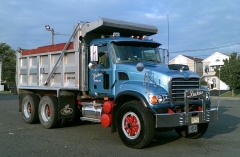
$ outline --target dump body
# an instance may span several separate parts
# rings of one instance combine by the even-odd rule
[[[52,46],[41,47],[35,50],[23,51],[19,59],[18,80],[18,89],[45,89],[49,90],[50,89],[57,88],[75,90],[79,89],[79,75],[79,52],[74,50],[73,42],[65,53],[61,63],[56,66],[58,67],[54,74],[54,76],[46,87],[44,84],[56,62],[60,56],[63,44],[59,44]],[[44,51],[44,53],[41,52]]]

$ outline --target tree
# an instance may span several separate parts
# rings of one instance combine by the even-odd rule
[[[5,82],[10,85],[11,85],[15,84],[15,80],[16,66],[16,57],[15,52],[10,46],[5,43],[0,43],[0,58],[2,58],[2,71],[1,80]]]
[[[230,55],[229,59],[225,59],[223,60],[224,64],[225,65],[221,67],[217,67],[215,70],[215,76],[219,76],[219,69],[220,71],[220,79],[228,85],[232,91],[232,96],[235,96],[234,91],[236,88],[240,87],[240,61],[239,57],[236,52],[234,52]]]

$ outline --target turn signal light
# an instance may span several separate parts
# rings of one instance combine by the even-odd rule
[[[150,94],[149,99],[152,104],[157,104],[158,103],[158,99],[156,95],[151,95]]]

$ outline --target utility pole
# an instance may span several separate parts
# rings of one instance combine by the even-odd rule
[[[168,63],[169,65],[169,16],[167,14],[168,27],[168,47],[167,51]]]
[[[45,27],[47,31],[51,31],[51,42],[53,46],[54,42],[54,35],[55,35],[53,27],[51,30],[49,25],[45,25]]]
[[[0,82],[1,84],[1,78],[2,74],[1,76],[2,72],[2,57],[0,55]],[[4,89],[4,86],[0,84],[0,92],[1,91],[5,90]]]

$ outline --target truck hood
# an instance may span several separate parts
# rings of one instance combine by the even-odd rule
[[[185,65],[183,68],[183,65],[168,65],[156,63],[149,62],[145,63],[143,63],[144,67],[144,70],[141,72],[138,71],[136,67],[137,63],[138,62],[128,62],[124,63],[118,63],[116,67],[116,71],[121,72],[125,72],[128,76],[130,81],[149,81],[156,84],[161,86],[167,89],[168,85],[168,83],[171,79],[172,78],[182,78],[186,79],[191,78],[200,78],[199,75],[189,70],[188,69]]]

